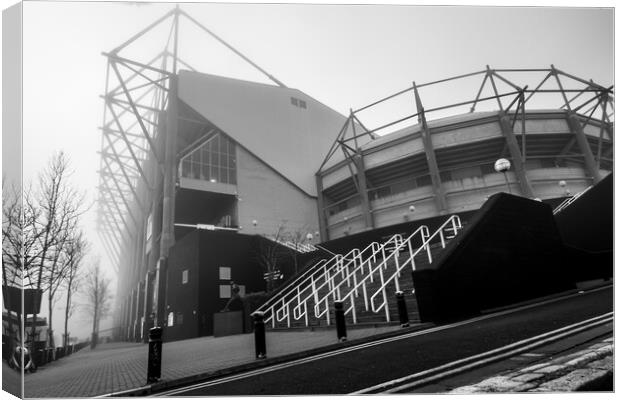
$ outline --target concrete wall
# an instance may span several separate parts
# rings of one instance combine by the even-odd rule
[[[440,183],[445,193],[448,213],[466,212],[480,208],[491,194],[510,191],[514,195],[523,195],[521,186],[513,169],[506,174],[492,173],[481,174],[483,170],[471,159],[475,149],[462,155],[464,168],[452,171],[451,180]],[[491,156],[489,140],[496,141],[503,137],[500,125],[494,117],[486,114],[478,117],[458,116],[452,119],[435,121],[431,126],[431,136],[434,150],[465,144],[479,143],[481,151],[486,151],[484,158]],[[370,207],[376,229],[403,222],[410,218],[426,218],[439,215],[432,188],[428,185],[370,200]],[[576,194],[592,184],[592,179],[587,176],[583,166],[578,163],[569,164],[565,167],[549,168],[543,166],[539,160],[533,159],[526,163],[525,173],[533,191],[533,196],[546,201]],[[416,133],[409,136],[397,135],[390,141],[388,135],[377,140],[375,145],[371,143],[363,147],[366,168],[382,166],[404,157],[424,152],[422,141]],[[564,114],[556,111],[535,111],[527,114],[526,129],[527,135],[558,134],[568,139],[572,134]],[[365,229],[361,207],[356,206],[327,217],[329,237],[333,239]],[[345,167],[326,174],[323,178],[323,187],[328,188],[351,175]],[[542,147],[536,150],[536,154],[541,154],[541,148],[546,152],[542,156],[558,156],[564,143],[552,150]],[[598,136],[600,128],[588,123],[585,134]],[[521,121],[517,119],[514,130],[518,137],[521,132]],[[408,209],[411,204],[416,207],[415,215],[409,217]],[[568,182],[565,187],[558,186],[561,180]],[[374,181],[376,187],[387,183]],[[479,161],[488,167],[489,161]],[[420,171],[409,171],[412,176]],[[601,170],[603,176],[609,172]]]
[[[307,195],[295,186],[240,146],[237,146],[237,168],[238,210],[239,226],[242,227],[240,233],[250,234],[273,235],[277,232],[279,226],[283,226],[286,231],[296,231],[301,230],[313,233],[318,231],[318,218],[315,198]],[[295,157],[290,154],[283,154],[282,157]],[[252,223],[253,219],[257,221],[256,227]]]
[[[431,135],[433,146],[435,150],[442,148],[471,142],[479,140],[484,140],[496,137],[501,137],[501,129],[499,123],[495,122],[491,122],[462,128],[458,128],[453,130],[434,134]]]

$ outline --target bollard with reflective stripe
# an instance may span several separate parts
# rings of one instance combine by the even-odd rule
[[[266,341],[265,334],[264,313],[257,311],[252,314],[254,321],[255,350],[257,360],[258,359],[266,359]]]
[[[335,301],[334,304],[337,335],[339,341],[347,341],[346,324],[345,317],[344,313],[343,302],[341,301]]]
[[[400,323],[402,328],[403,327],[408,327],[409,325],[409,319],[407,311],[406,303],[405,302],[404,294],[401,290],[396,292],[396,297],[398,309]]]
[[[149,330],[149,341],[147,375],[147,383],[152,383],[156,382],[160,379],[161,375],[162,349],[162,335],[163,331],[161,327],[154,327]]]

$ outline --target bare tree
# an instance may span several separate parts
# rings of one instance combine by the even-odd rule
[[[287,247],[288,253],[291,260],[293,262],[294,274],[297,274],[299,271],[299,262],[298,257],[300,254],[302,245],[304,245],[307,240],[307,235],[310,229],[305,225],[298,229],[292,230],[284,233],[283,238],[290,244]]]
[[[286,258],[287,253],[284,246],[279,243],[283,236],[284,230],[284,226],[280,224],[274,236],[267,238],[258,240],[257,247],[255,254],[255,259],[261,267],[265,274],[267,285],[267,292],[271,292],[275,285],[275,280],[277,277],[277,268],[279,263]]]
[[[10,189],[5,187],[5,183],[3,179],[3,199],[2,240],[2,283],[6,292],[5,301],[5,307],[8,311],[7,320],[8,325],[9,345],[14,346],[16,338],[14,334],[13,321],[11,310],[18,308],[19,304],[12,304],[12,297],[8,294],[14,291],[10,288],[21,288],[24,276],[23,271],[28,270],[40,256],[38,246],[39,237],[33,226],[38,216],[38,210],[32,204],[30,191],[28,188],[23,192],[13,185]],[[21,327],[17,330],[22,332]]]
[[[77,290],[80,281],[79,270],[88,248],[88,244],[82,231],[78,231],[69,242],[70,244],[66,249],[66,257],[67,269],[64,282],[64,288],[66,292],[66,298],[63,343],[63,347],[68,347],[68,323],[69,319],[73,314],[76,308],[76,304],[73,300],[73,296]]]
[[[38,297],[43,289],[47,289],[50,306],[49,324],[51,341],[53,345],[52,320],[51,311],[53,307],[54,296],[62,278],[62,274],[58,273],[58,261],[62,253],[65,242],[77,224],[84,198],[70,183],[68,179],[71,175],[68,159],[63,152],[58,152],[52,156],[44,171],[39,175],[39,186],[36,198],[36,204],[29,207],[39,210],[32,229],[38,239],[36,244],[38,255],[34,268],[25,269],[26,273],[26,279],[24,283],[36,289]],[[33,316],[31,336],[34,341],[36,329],[37,312]],[[41,299],[36,299],[38,303]]]
[[[87,302],[86,309],[93,322],[91,340],[91,348],[95,347],[98,339],[99,325],[101,319],[109,314],[111,303],[111,299],[110,280],[103,275],[99,260],[97,260],[87,275],[83,286]]]

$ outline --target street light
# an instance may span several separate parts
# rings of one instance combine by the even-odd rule
[[[561,180],[560,182],[559,180],[559,185],[563,190],[567,185],[567,184],[565,180]],[[570,196],[570,191],[571,190],[567,189],[565,191],[566,196]]]
[[[506,172],[510,169],[511,165],[510,161],[504,158],[500,158],[495,162],[494,167],[495,171],[503,173],[505,178],[507,188],[509,193],[511,193],[511,191],[508,180],[506,174]]]
[[[309,242],[311,242],[313,240],[313,236],[312,233],[308,233],[306,236],[306,240]]]

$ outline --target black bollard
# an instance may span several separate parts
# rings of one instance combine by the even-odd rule
[[[161,375],[162,349],[162,335],[163,331],[161,327],[154,327],[149,330],[149,345],[148,354],[147,377],[147,384],[156,382],[160,379]]]
[[[266,359],[266,343],[264,317],[264,313],[259,311],[252,313],[254,321],[255,350],[257,360],[258,359]]]
[[[397,291],[396,294],[397,303],[399,316],[401,327],[408,327],[409,325],[409,319],[407,311],[406,303],[405,302],[404,293],[401,291]]]
[[[347,340],[346,325],[345,317],[344,313],[343,302],[341,301],[335,301],[334,303],[335,315],[337,335],[339,341],[343,342]]]

